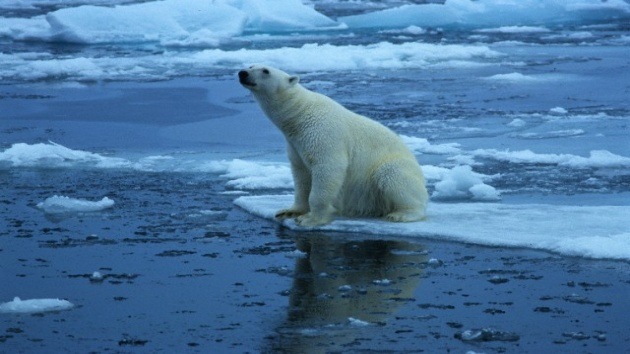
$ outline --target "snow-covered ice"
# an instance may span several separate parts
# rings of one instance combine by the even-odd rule
[[[443,203],[431,202],[428,208],[426,221],[413,223],[394,223],[377,220],[359,220],[339,219],[330,224],[316,229],[322,230],[411,237],[449,240],[493,246],[510,247],[521,247],[551,251],[566,255],[600,258],[630,260],[630,218],[630,206],[580,206],[532,204],[462,203]],[[266,195],[262,196],[244,196],[235,200],[235,204],[259,216],[273,220],[276,211],[291,204],[293,200],[291,195]],[[301,229],[291,220],[282,222],[285,226],[296,229]]]

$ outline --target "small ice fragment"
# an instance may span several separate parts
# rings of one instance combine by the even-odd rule
[[[102,282],[104,279],[103,275],[100,272],[96,271],[94,272],[93,272],[89,279],[90,279],[91,282]]]
[[[2,303],[0,305],[0,313],[36,313],[66,310],[75,306],[72,303],[66,300],[54,299],[36,299],[22,300],[18,297],[14,297],[13,301]]]
[[[374,280],[372,283],[378,285],[387,285],[391,284],[391,280],[387,279],[382,279],[378,280]]]
[[[286,257],[291,258],[298,259],[302,258],[306,258],[308,254],[299,250],[296,249],[296,250],[289,252],[286,253]]]
[[[427,263],[431,266],[434,267],[438,267],[442,265],[443,265],[443,263],[442,261],[435,258],[430,258]]]
[[[512,342],[520,340],[520,336],[513,332],[507,332],[499,331],[495,329],[491,328],[484,328],[482,329],[474,329],[462,331],[455,334],[455,338],[465,342],[478,342],[501,341],[505,341]]]
[[[351,326],[355,326],[359,327],[368,326],[369,324],[370,323],[359,319],[357,319],[352,317],[348,317],[348,320]]]
[[[352,290],[352,286],[350,285],[343,285],[338,288],[338,290],[341,292],[347,292]]]
[[[403,30],[404,32],[414,35],[426,34],[426,30],[420,27],[413,25],[412,25]]]
[[[488,281],[494,284],[501,284],[509,282],[509,279],[495,275],[488,280]]]
[[[555,107],[550,109],[550,113],[554,114],[563,115],[568,113],[568,112],[565,108],[561,107]]]
[[[517,118],[515,120],[514,118],[511,122],[507,123],[507,126],[514,127],[522,127],[526,125],[526,123],[524,120]]]
[[[114,201],[106,197],[103,198],[99,201],[91,201],[71,198],[63,196],[54,195],[37,204],[38,208],[43,210],[45,213],[50,214],[76,213],[87,212],[94,212],[113,207]]]
[[[585,340],[591,338],[591,336],[586,334],[582,332],[566,332],[562,334],[564,335],[562,336],[577,340]]]

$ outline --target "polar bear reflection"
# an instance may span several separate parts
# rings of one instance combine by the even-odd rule
[[[298,240],[298,249],[308,253],[307,257],[296,260],[295,275],[289,299],[289,311],[286,321],[278,328],[271,344],[273,351],[292,353],[322,353],[343,349],[342,345],[350,343],[361,333],[361,324],[366,323],[377,326],[384,325],[394,312],[412,298],[422,276],[422,270],[426,266],[427,258],[420,245],[399,241],[371,240],[355,241],[341,240],[339,235],[328,236],[320,233],[308,235]]]

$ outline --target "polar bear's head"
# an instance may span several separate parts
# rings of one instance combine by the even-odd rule
[[[296,85],[299,81],[299,76],[292,76],[278,69],[266,66],[254,65],[247,69],[239,71],[238,75],[240,83],[255,94],[278,94]]]

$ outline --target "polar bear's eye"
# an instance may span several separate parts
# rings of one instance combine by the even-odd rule
[[[264,69],[262,70],[264,74],[270,74],[270,73],[268,69]]]

